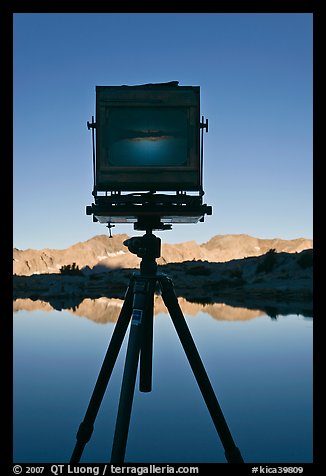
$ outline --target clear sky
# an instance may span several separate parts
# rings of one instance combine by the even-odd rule
[[[157,232],[164,242],[175,243],[194,239],[201,244],[216,234],[244,233],[261,238],[312,238],[312,14],[304,13],[222,13],[154,13],[46,14],[14,13],[14,111],[14,173],[13,230],[14,246],[20,248],[64,248],[98,234],[107,234],[106,226],[92,222],[92,217],[85,215],[85,206],[92,204],[92,155],[91,132],[87,130],[86,123],[95,112],[95,85],[133,85],[155,82],[179,81],[180,86],[201,86],[201,114],[209,119],[209,133],[204,136],[204,202],[213,206],[213,215],[205,217],[205,223],[174,225],[171,231]],[[116,225],[112,233],[142,234],[128,225]]]

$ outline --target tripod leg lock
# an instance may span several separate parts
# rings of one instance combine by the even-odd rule
[[[141,309],[135,309],[134,307],[132,314],[132,320],[131,324],[134,325],[140,325],[142,321],[143,314],[143,310]]]
[[[76,437],[77,441],[86,444],[90,439],[92,435],[94,427],[91,423],[91,425],[84,421],[80,424]]]

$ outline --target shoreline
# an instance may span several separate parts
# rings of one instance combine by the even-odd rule
[[[190,302],[203,304],[224,303],[231,306],[264,311],[271,316],[279,314],[300,314],[311,317],[313,312],[313,285],[312,266],[309,261],[312,257],[312,250],[306,250],[300,253],[277,253],[221,263],[214,263],[203,261],[192,261],[162,265],[158,266],[158,272],[166,274],[172,279],[177,297],[183,298]],[[103,297],[123,299],[131,277],[138,269],[114,269],[106,268],[98,272],[89,271],[85,274],[68,275],[56,273],[50,274],[36,274],[29,276],[13,276],[13,299],[29,299],[47,301],[57,310],[79,306],[84,299],[95,299]]]

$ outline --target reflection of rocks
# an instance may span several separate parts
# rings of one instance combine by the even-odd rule
[[[38,301],[34,301],[30,299],[17,299],[13,301],[13,310],[14,312],[23,311],[41,311],[48,312],[53,311],[53,307],[47,302],[36,300]]]
[[[185,315],[194,317],[202,312],[209,315],[213,318],[219,320],[227,320],[231,321],[242,320],[247,320],[264,315],[264,313],[260,311],[237,308],[220,303],[207,305],[189,302],[182,298],[179,298],[179,303],[182,310]],[[65,309],[78,316],[85,317],[98,323],[116,322],[119,316],[123,304],[123,300],[106,298],[102,298],[94,299],[85,298],[77,307]],[[43,311],[49,311],[53,310],[50,304],[39,301],[33,301],[29,299],[19,299],[14,302],[14,312],[23,310],[34,311],[40,310]],[[155,315],[168,312],[162,300],[161,296],[155,296],[154,311]]]
[[[178,298],[179,304],[184,314],[190,316],[196,316],[197,314],[202,312],[208,314],[213,318],[219,320],[248,320],[265,314],[258,310],[250,310],[245,308],[229,306],[223,303],[205,304],[190,302],[183,298]],[[161,297],[157,295],[155,302],[155,314],[168,312]]]
[[[259,310],[252,310],[244,308],[237,307],[233,307],[223,303],[216,303],[214,304],[206,305],[202,308],[202,312],[209,314],[213,318],[217,320],[239,321],[240,320],[248,320],[265,315],[265,313]]]
[[[272,307],[269,313],[266,305],[265,311],[259,310],[254,310],[238,307],[234,307],[223,303],[205,304],[195,303],[189,302],[182,298],[178,298],[179,304],[185,316],[190,316],[195,317],[200,313],[204,313],[217,320],[236,321],[253,319],[267,314],[273,317],[279,314],[289,314],[294,313],[306,315],[301,312],[288,312],[289,310],[284,308],[284,312],[276,312]],[[98,323],[116,322],[118,318],[123,304],[123,300],[119,299],[101,297],[103,298],[93,299],[86,298],[76,307],[66,309],[67,311],[79,316],[85,317]],[[54,309],[49,304],[42,301],[33,301],[29,299],[17,299],[14,303],[14,312],[23,310],[34,311],[38,310],[45,311],[50,311]],[[154,311],[155,315],[168,313],[161,296],[155,295]],[[311,317],[308,312],[307,316]]]
[[[119,316],[123,303],[123,301],[118,299],[113,299],[103,297],[98,299],[90,299],[88,298],[84,299],[76,309],[71,312],[79,316],[86,317],[98,323],[116,322]]]
[[[233,295],[222,294],[213,300],[220,302],[223,306],[225,304],[236,308],[245,306],[249,309],[259,309],[263,314],[267,314],[271,317],[275,317],[279,315],[285,315],[294,314],[301,315],[305,317],[313,317],[313,305],[312,298],[310,293],[303,293],[299,297],[297,292],[293,293],[288,293],[266,290],[266,292],[261,291],[245,293],[235,291]]]

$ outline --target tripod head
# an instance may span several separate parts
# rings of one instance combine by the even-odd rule
[[[131,253],[136,254],[139,258],[155,259],[160,257],[161,240],[149,231],[144,236],[140,237],[132,237],[129,239],[124,241],[123,244],[128,247],[128,249]]]
[[[123,244],[128,247],[128,250],[132,253],[143,259],[140,264],[140,268],[141,274],[148,275],[156,274],[157,267],[156,258],[160,258],[161,246],[161,240],[152,233],[152,230],[147,230],[145,235],[141,237],[132,237],[129,239],[124,241]]]

